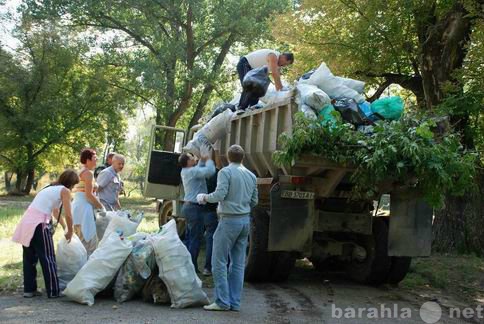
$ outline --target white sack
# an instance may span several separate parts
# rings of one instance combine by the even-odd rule
[[[127,237],[135,233],[139,224],[139,223],[135,222],[124,216],[122,212],[116,212],[111,215],[112,217],[104,233],[103,237],[99,243],[99,246],[101,246],[105,243],[106,239],[111,233],[122,232],[123,236]]]
[[[342,97],[354,99],[358,103],[364,102],[365,98],[356,91],[346,86],[339,80],[335,77],[329,69],[324,62],[320,66],[311,76],[308,80],[308,84],[311,84],[316,86],[328,94],[332,98],[338,98]]]
[[[72,280],[87,261],[87,252],[84,246],[80,240],[74,233],[69,244],[64,236],[59,242],[57,246],[56,256],[57,270],[59,282],[59,286],[62,291],[71,280]]]
[[[361,94],[365,93],[364,92],[365,82],[348,78],[341,77],[337,76],[335,76],[336,80],[338,80],[341,84],[354,90]]]
[[[120,236],[115,232],[105,235],[105,241],[103,245],[99,246],[89,258],[86,264],[80,270],[64,291],[64,294],[70,299],[79,303],[91,306],[94,304],[94,296],[99,292],[106,288],[113,279],[117,272],[132,250],[132,243]]]
[[[156,260],[159,270],[159,276],[163,281],[167,287],[172,303],[171,308],[184,308],[189,306],[204,305],[209,303],[208,297],[202,289],[202,283],[197,275],[189,252],[178,236],[175,220],[172,220],[163,226],[161,233],[151,236],[154,248]]]
[[[229,108],[222,113],[216,116],[212,119],[205,125],[201,128],[199,132],[204,135],[211,144],[213,144],[218,140],[222,138],[226,135],[229,130],[230,126],[230,122],[234,114]]]
[[[298,84],[297,87],[298,93],[300,100],[299,100],[301,104],[305,104],[317,111],[321,110],[325,106],[331,103],[330,97],[323,91],[314,85],[306,84]]]
[[[283,86],[288,90],[284,90],[278,91],[276,90],[274,85],[270,84],[268,89],[264,97],[259,98],[264,104],[269,105],[276,104],[287,100],[291,98],[293,94],[293,89],[291,89],[287,86]]]

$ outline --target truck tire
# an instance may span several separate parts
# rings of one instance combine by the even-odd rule
[[[252,211],[250,228],[248,253],[245,271],[245,279],[249,282],[264,282],[269,280],[271,267],[271,254],[267,252],[269,229],[269,216],[266,209],[256,207]]]
[[[289,252],[271,252],[271,259],[272,259],[270,275],[270,280],[274,282],[279,282],[286,281],[291,273],[295,266],[296,258],[296,254]]]
[[[177,229],[178,234],[181,240],[184,240],[185,236],[186,224],[184,219],[182,218],[176,218],[172,217],[173,213],[173,202],[171,201],[166,201],[168,202],[164,202],[162,206],[160,207],[158,221],[160,227],[165,224],[172,219],[175,219],[176,223]]]
[[[393,256],[392,258],[391,256],[391,265],[389,273],[387,279],[387,283],[396,285],[404,279],[410,268],[412,258],[410,257],[397,257]]]
[[[373,234],[370,236],[362,236],[357,242],[366,249],[367,253],[366,259],[363,261],[354,260],[349,263],[348,272],[349,276],[354,280],[358,282],[367,284],[378,285],[386,282],[391,268],[391,257],[388,256],[388,227],[386,224],[385,220],[376,217],[373,221],[373,227],[372,225]]]
[[[159,214],[158,221],[160,227],[168,222],[171,218],[173,211],[173,205],[172,201],[165,201],[162,205],[159,210]]]

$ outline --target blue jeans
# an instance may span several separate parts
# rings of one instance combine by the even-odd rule
[[[213,238],[212,272],[215,289],[215,302],[221,307],[227,309],[239,310],[244,277],[246,250],[248,242],[248,238],[250,225],[250,218],[248,214],[244,216],[228,217],[221,218]],[[230,256],[230,266],[227,268],[229,258]]]
[[[186,237],[184,242],[191,256],[193,265],[198,273],[198,257],[200,249],[204,234],[204,206],[196,204],[189,203],[185,203],[182,208],[182,214],[186,220],[187,228]]]
[[[212,265],[211,261],[212,257],[213,237],[216,230],[218,224],[218,220],[216,211],[212,210],[207,210],[204,214],[205,235],[206,249],[206,253],[205,264],[204,268],[212,272]]]

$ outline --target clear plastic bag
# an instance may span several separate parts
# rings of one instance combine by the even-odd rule
[[[73,234],[70,243],[63,237],[59,242],[57,246],[56,256],[57,270],[59,282],[59,286],[61,290],[65,289],[68,283],[72,280],[87,261],[87,252],[84,246],[80,240],[77,235]]]
[[[167,286],[171,301],[171,308],[183,308],[191,306],[205,305],[209,303],[208,297],[203,290],[201,281],[196,274],[195,269],[192,263],[190,254],[185,246],[181,241],[178,235],[175,220],[172,220],[165,225],[160,233],[152,237],[156,260],[159,270],[159,276]]]
[[[120,269],[118,273],[114,287],[114,297],[117,302],[124,302],[130,300],[136,295],[141,292],[147,280],[152,273],[156,264],[153,247],[150,241],[146,240],[139,240],[135,245],[131,253]]]

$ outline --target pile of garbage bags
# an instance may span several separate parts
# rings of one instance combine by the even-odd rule
[[[59,276],[63,292],[70,300],[90,306],[94,304],[96,295],[111,288],[114,297],[117,302],[125,302],[141,296],[143,300],[157,304],[170,304],[174,308],[183,308],[192,306],[209,304],[208,298],[202,288],[202,283],[195,271],[189,252],[179,238],[174,219],[164,225],[158,233],[150,234],[136,231],[143,217],[143,213],[132,215],[125,211],[98,213],[96,223],[100,241],[99,246],[89,258],[85,249],[79,239],[74,235],[69,244],[65,239],[59,241],[57,256]]]
[[[333,74],[324,62],[316,70],[306,73],[297,81],[296,86],[297,93],[296,100],[299,111],[303,112],[306,117],[312,119],[316,119],[320,117],[326,122],[330,123],[336,120],[336,116],[340,115],[343,120],[356,126],[370,125],[379,120],[398,120],[403,113],[404,105],[403,100],[399,97],[389,97],[378,99],[371,103],[365,100],[364,93],[365,82],[361,81],[335,76]]]

